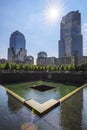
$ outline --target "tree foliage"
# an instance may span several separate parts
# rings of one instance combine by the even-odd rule
[[[68,65],[63,65],[63,64],[60,66],[55,66],[57,65],[51,66],[44,66],[34,65],[24,64],[20,64],[5,62],[7,63],[1,64],[0,65],[0,71],[4,70],[5,71],[48,71],[46,72],[51,71],[58,71],[56,72],[60,71],[64,71],[62,72],[69,71],[87,71],[87,64],[79,66],[76,66],[72,64]]]

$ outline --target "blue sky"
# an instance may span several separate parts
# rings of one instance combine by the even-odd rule
[[[7,58],[7,49],[9,46],[9,40],[11,33],[12,33],[17,30],[18,30],[24,34],[25,35],[26,43],[27,54],[29,55],[33,55],[36,59],[38,51],[39,52],[42,51],[48,52],[47,53],[49,57],[52,56],[58,57],[58,41],[60,38],[60,22],[62,17],[68,13],[68,12],[73,11],[79,10],[79,11],[81,14],[82,27],[83,43],[83,49],[84,55],[87,55],[87,0],[81,0],[83,1],[77,0],[0,0],[0,59],[3,58]],[[55,2],[60,4],[59,5],[62,7],[61,13],[61,17],[60,16],[58,22],[52,23],[50,25],[50,22],[46,20],[44,13],[47,8],[47,6],[51,4],[51,5],[55,3]]]

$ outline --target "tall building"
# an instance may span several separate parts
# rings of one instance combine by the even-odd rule
[[[27,52],[25,48],[26,41],[24,35],[18,31],[16,31],[12,33],[10,37],[10,44],[8,50],[8,60],[11,61],[24,61],[27,54]]]
[[[67,14],[67,15],[63,17],[61,22],[60,25],[60,33],[59,48],[59,58],[66,57],[70,57],[75,56],[79,57],[83,56],[83,39],[81,33],[81,13],[80,15],[79,11],[73,11]]]

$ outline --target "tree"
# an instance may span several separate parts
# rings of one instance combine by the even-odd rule
[[[68,67],[69,72],[70,71],[74,71],[75,69],[75,65],[74,64],[70,64]]]
[[[0,65],[0,71],[2,68],[1,63]]]
[[[17,65],[14,63],[10,63],[9,66],[9,70],[17,70]]]
[[[9,63],[7,61],[4,65],[4,69],[7,70],[9,70]]]

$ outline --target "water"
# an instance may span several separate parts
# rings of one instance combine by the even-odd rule
[[[0,130],[35,130],[87,130],[87,87],[81,90],[76,94],[67,100],[59,106],[54,109],[47,114],[45,115],[41,118],[31,112],[28,108],[24,106],[18,101],[7,93],[1,86],[0,89]],[[25,126],[25,129],[24,128]]]
[[[4,85],[22,97],[27,100],[27,99],[31,99],[31,98],[39,102],[40,103],[42,103],[46,101],[51,99],[55,99],[57,100],[62,97],[69,93],[75,89],[76,89],[76,86],[62,84],[50,82],[43,82],[42,80],[43,84],[45,84],[51,86],[52,86],[55,88],[44,92],[41,92],[34,89],[31,89],[30,87],[35,84],[35,85],[37,84],[38,86],[37,82],[22,83],[18,84]]]

